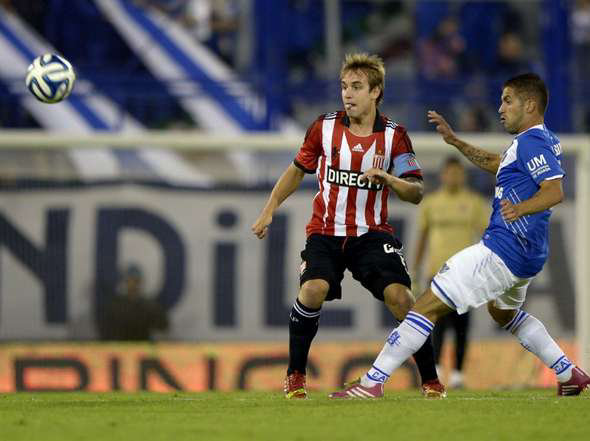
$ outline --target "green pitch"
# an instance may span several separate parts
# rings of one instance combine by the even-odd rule
[[[245,440],[299,441],[378,440],[479,440],[590,440],[590,396],[557,398],[552,391],[452,392],[446,400],[425,400],[415,391],[387,394],[385,399],[372,401],[328,401],[325,393],[315,392],[307,401],[287,401],[278,393],[250,392],[215,393],[181,393],[165,394],[147,393],[127,394],[53,393],[0,395],[0,440],[5,441],[62,441],[81,440],[120,441]]]

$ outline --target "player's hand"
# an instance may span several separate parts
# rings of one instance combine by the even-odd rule
[[[431,110],[427,112],[428,121],[431,123],[436,124],[436,129],[438,133],[440,133],[446,143],[453,145],[457,138],[456,134],[448,123],[443,117],[435,111]]]
[[[268,230],[268,226],[272,223],[272,215],[264,214],[263,212],[260,216],[252,226],[251,229],[254,234],[260,239],[263,239],[266,235]]]
[[[363,183],[366,179],[371,183],[377,185],[381,184],[382,185],[387,185],[390,175],[385,171],[381,169],[377,168],[371,168],[364,173],[359,177],[359,181]]]
[[[519,208],[519,204],[515,205],[507,199],[500,200],[501,210],[501,214],[504,220],[508,222],[513,222],[520,218],[521,214]]]

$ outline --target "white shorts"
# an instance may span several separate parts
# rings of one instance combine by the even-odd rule
[[[431,289],[440,300],[461,314],[494,300],[497,308],[506,310],[519,309],[523,304],[526,297],[526,291],[533,278],[519,278],[512,273],[501,259],[481,242],[466,248],[454,255],[448,260],[434,277],[431,284]]]

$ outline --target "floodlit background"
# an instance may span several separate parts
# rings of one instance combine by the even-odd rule
[[[576,259],[578,190],[575,171],[590,128],[590,0],[466,1],[223,0],[0,0],[0,327],[0,391],[46,388],[196,390],[281,386],[287,348],[288,313],[298,290],[299,255],[317,184],[311,176],[275,216],[269,238],[259,242],[249,231],[277,178],[294,157],[307,127],[320,114],[341,109],[338,73],[345,52],[364,51],[381,55],[388,71],[382,112],[408,129],[424,171],[427,191],[437,187],[439,166],[452,150],[433,136],[425,115],[428,109],[437,109],[460,132],[476,132],[473,139],[501,152],[511,140],[502,132],[497,115],[502,82],[511,76],[531,70],[544,77],[551,93],[546,125],[565,136],[566,201],[554,210],[551,227],[551,255],[545,268],[530,287],[526,310],[539,317],[575,358],[585,356],[576,344],[576,275],[589,265]],[[316,387],[330,387],[372,359],[393,322],[388,312],[358,285],[346,278],[343,301],[325,305],[312,361],[317,368]],[[468,387],[552,386],[552,376],[481,311],[474,313],[466,370]],[[47,52],[60,53],[74,65],[78,79],[71,97],[58,105],[38,103],[24,87],[25,70],[34,57]],[[108,311],[115,296],[130,289],[149,300],[153,315],[118,318],[133,323],[157,322],[146,343],[90,345],[86,342],[121,338]],[[391,199],[390,216],[411,263],[416,243],[416,207]],[[493,194],[494,178],[469,166],[469,185],[488,199]],[[411,364],[398,378],[397,387],[409,387],[416,381]],[[516,359],[519,367],[517,375],[511,373]]]

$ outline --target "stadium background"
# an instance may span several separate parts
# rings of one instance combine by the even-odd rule
[[[357,49],[377,53],[385,59],[388,72],[383,111],[415,134],[415,148],[425,171],[427,188],[435,187],[438,165],[450,149],[421,155],[422,132],[429,132],[424,111],[432,107],[446,115],[459,131],[496,133],[506,144],[496,117],[501,82],[508,76],[532,69],[545,77],[552,95],[546,121],[553,130],[582,139],[589,127],[590,6],[588,1],[320,1],[44,0],[3,0],[0,12],[0,145],[0,391],[84,388],[92,390],[280,388],[285,364],[288,310],[297,290],[299,258],[316,183],[310,178],[275,217],[269,238],[258,242],[249,230],[277,177],[291,160],[307,125],[319,114],[339,108],[338,72],[343,53]],[[386,311],[349,279],[345,280],[345,301],[325,305],[320,332],[312,351],[312,388],[333,387],[371,361],[392,323]],[[567,200],[556,209],[552,220],[550,260],[529,291],[527,310],[542,318],[549,330],[575,353],[575,275],[578,270],[572,251],[576,244],[574,157],[565,153]],[[483,310],[475,314],[465,382],[472,388],[552,386],[551,374],[489,320]],[[148,344],[98,343],[96,316],[114,290],[120,270],[132,263],[145,275],[146,292],[167,310],[171,326]],[[24,73],[33,56],[56,51],[71,61],[79,76],[72,98],[50,107],[34,101],[23,86]],[[415,244],[415,207],[391,202],[391,218],[410,258]],[[469,168],[470,183],[487,197],[493,193],[493,177]],[[415,370],[409,364],[392,383],[402,389],[415,383]],[[98,136],[113,135],[111,144]]]

